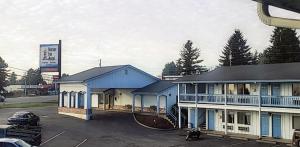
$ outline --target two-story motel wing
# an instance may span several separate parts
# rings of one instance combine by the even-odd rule
[[[221,131],[225,134],[232,133],[255,135],[259,137],[270,137],[287,139],[291,139],[295,128],[300,129],[300,63],[285,63],[281,64],[246,65],[227,67],[220,67],[210,72],[199,75],[186,76],[176,81],[178,84],[178,102],[179,110],[188,108],[188,124],[182,124],[180,119],[179,127],[186,125],[193,128],[197,128],[201,126],[208,130]],[[181,117],[179,112],[179,120]]]

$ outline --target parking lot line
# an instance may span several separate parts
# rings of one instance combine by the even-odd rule
[[[50,138],[44,142],[39,145],[41,146],[46,143],[50,141],[63,134],[64,133],[66,132],[64,131]]]
[[[89,139],[86,139],[82,141],[82,142],[75,146],[76,147],[78,147],[88,140]]]

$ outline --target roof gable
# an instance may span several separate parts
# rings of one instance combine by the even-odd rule
[[[177,85],[174,83],[171,82],[173,81],[161,80],[159,81],[158,81],[149,85],[146,86],[142,88],[138,89],[132,92],[135,93],[159,93],[171,87]]]

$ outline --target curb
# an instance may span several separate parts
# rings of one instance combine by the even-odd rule
[[[175,128],[169,129],[161,129],[148,126],[143,124],[137,120],[134,113],[133,112],[133,117],[136,123],[146,128],[154,130],[165,131],[170,131],[177,130]]]

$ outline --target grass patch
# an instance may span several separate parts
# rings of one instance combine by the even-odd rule
[[[53,106],[57,105],[57,101],[51,101],[47,102],[38,102],[24,103],[8,104],[0,104],[0,109],[9,108],[25,108],[40,107]]]

